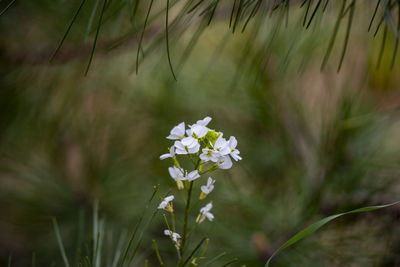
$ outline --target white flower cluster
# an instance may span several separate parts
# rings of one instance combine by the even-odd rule
[[[209,116],[192,125],[188,125],[188,129],[185,128],[185,124],[183,121],[172,129],[166,139],[175,140],[174,144],[169,149],[169,153],[160,156],[161,161],[170,157],[173,160],[174,166],[168,168],[169,174],[175,181],[179,190],[186,188],[188,192],[192,190],[193,181],[199,178],[202,174],[213,171],[217,169],[227,169],[231,168],[233,164],[231,159],[237,161],[242,159],[239,151],[236,147],[237,143],[236,137],[232,136],[227,141],[223,136],[223,132],[218,132],[207,127],[212,119]],[[210,222],[214,219],[214,215],[210,212],[213,206],[211,202],[201,208],[195,222],[199,224],[207,218]],[[199,198],[200,202],[202,200],[213,191],[215,180],[208,176],[207,184],[200,187],[201,191]],[[171,195],[164,198],[161,197],[162,201],[157,208],[162,209],[174,214],[172,202],[175,196]],[[181,167],[178,156],[185,155],[195,166],[193,171],[188,171]],[[169,230],[165,230],[164,234],[170,236],[175,245],[179,250],[181,237],[179,234]],[[185,239],[185,231],[183,237],[183,244]]]
[[[160,156],[161,160],[168,158],[174,158],[178,155],[196,154],[199,155],[202,164],[209,162],[216,163],[212,166],[216,166],[221,169],[228,169],[232,167],[232,162],[231,158],[237,161],[243,159],[239,156],[240,152],[236,149],[237,143],[236,137],[232,136],[227,141],[223,136],[223,132],[217,132],[207,127],[207,126],[212,119],[207,117],[202,120],[198,120],[196,124],[188,125],[188,129],[185,129],[185,123],[183,122],[174,127],[170,132],[170,134],[166,139],[175,140],[174,145],[170,148],[169,153]],[[175,169],[173,177],[170,170],[171,175],[176,181],[177,177],[184,178],[180,180],[185,180],[185,173],[180,169],[178,173]]]

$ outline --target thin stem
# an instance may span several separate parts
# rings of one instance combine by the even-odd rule
[[[190,181],[190,186],[188,190],[188,195],[186,205],[184,218],[183,233],[181,248],[180,251],[182,256],[184,254],[187,236],[188,222],[189,213],[190,209],[190,204],[192,192],[193,186],[194,181]]]
[[[152,241],[153,243],[157,258],[161,266],[165,266],[162,259],[160,254],[158,248],[156,241],[153,239]]]
[[[174,232],[176,232],[175,221],[175,214],[173,213],[171,213],[171,218],[172,228]]]

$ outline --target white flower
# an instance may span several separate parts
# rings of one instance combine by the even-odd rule
[[[159,204],[158,209],[164,209],[170,212],[173,212],[172,203],[170,204],[174,198],[174,196],[172,195],[165,197],[163,201]]]
[[[227,142],[225,138],[223,138],[223,134],[221,134],[218,138],[213,146],[214,150],[219,152],[223,156],[228,154],[230,153],[230,149],[228,141]]]
[[[183,179],[184,181],[184,170],[175,166],[171,167],[169,167],[168,170],[171,177],[176,181],[178,189],[180,190],[184,188],[182,181]]]
[[[202,120],[199,120],[195,123],[198,125],[205,126],[209,125],[208,124],[212,119],[212,118],[208,116],[206,117]]]
[[[164,230],[164,234],[167,236],[170,236],[174,243],[178,243],[178,239],[182,238],[181,237],[179,234],[169,230]]]
[[[205,136],[208,132],[210,129],[203,125],[195,124],[191,126],[191,127],[187,132],[188,136],[191,136],[195,138],[201,138]]]
[[[200,144],[199,144],[196,139],[196,142],[192,144],[191,145],[190,147],[186,146],[180,141],[175,141],[174,145],[176,149],[176,154],[184,155],[185,154],[193,154],[198,152],[200,148]]]
[[[219,157],[220,159],[221,153],[212,149],[202,149],[203,154],[200,154],[200,159],[205,162],[210,161],[214,162],[218,162]]]
[[[200,177],[199,172],[198,174],[198,170],[195,170],[189,173],[185,173],[185,175],[183,180],[193,181],[194,180]]]
[[[231,160],[229,156],[223,156],[219,158],[218,163],[218,167],[221,169],[230,169],[232,166],[233,165]]]
[[[175,181],[178,180],[183,180],[183,178],[184,170],[181,168],[179,168],[175,166],[171,167],[169,167],[168,170],[170,175]]]
[[[189,148],[193,148],[194,147],[198,144],[199,144],[198,139],[191,136],[187,137],[186,137],[181,140],[181,143],[185,146]]]
[[[182,122],[180,124],[174,127],[173,128],[170,132],[170,134],[167,138],[167,139],[174,140],[178,140],[184,138],[185,134],[185,124],[186,123]]]
[[[214,219],[214,215],[209,211],[212,209],[212,204],[211,202],[207,204],[207,205],[200,209],[200,213],[197,218],[196,221],[196,222],[200,224],[200,223],[204,221],[205,217],[206,218],[210,221],[212,221]]]
[[[214,180],[210,177],[209,177],[206,185],[201,186],[201,191],[206,194],[208,194],[212,192],[214,188],[214,186],[215,180]]]
[[[170,148],[170,153],[164,154],[160,156],[160,160],[164,160],[164,159],[168,158],[172,157],[171,158],[175,156],[175,148],[176,147],[172,146]]]
[[[199,199],[201,200],[203,199],[209,194],[213,191],[214,187],[215,180],[214,180],[210,177],[209,177],[206,185],[201,186],[201,189],[202,193],[200,195]]]
[[[198,170],[195,170],[188,173],[188,172],[183,170],[182,168],[178,168],[174,166],[168,168],[170,175],[177,183],[178,189],[183,189],[183,185],[182,181],[192,181],[200,177]]]
[[[242,158],[238,155],[240,154],[239,150],[236,149],[237,143],[237,141],[235,137],[233,136],[231,136],[229,140],[229,147],[231,151],[230,150],[230,155],[235,161],[242,160]]]

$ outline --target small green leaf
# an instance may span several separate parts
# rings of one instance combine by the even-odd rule
[[[66,255],[65,251],[61,237],[58,225],[56,219],[53,217],[52,219],[53,225],[57,240],[60,251],[64,262],[64,264],[66,267],[70,267],[68,259]]]

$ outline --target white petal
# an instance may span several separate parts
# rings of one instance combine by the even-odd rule
[[[164,209],[167,205],[168,203],[165,201],[163,201],[159,204],[158,209]]]
[[[184,122],[181,122],[180,124],[174,127],[173,128],[170,132],[170,135],[166,138],[168,139],[175,140],[179,139],[184,136],[185,132],[185,126]]]
[[[174,240],[175,238],[176,240],[181,238],[181,236],[177,233],[173,233]]]
[[[209,130],[207,127],[201,125],[197,125],[197,124],[192,126],[192,132],[194,132],[198,138],[201,138],[205,136]]]
[[[199,120],[195,123],[202,126],[207,126],[208,124],[212,119],[212,118],[208,116],[206,117],[202,120]]]
[[[237,141],[235,137],[233,136],[231,136],[229,140],[229,146],[231,149],[235,149],[237,145]]]
[[[197,142],[195,146],[191,148],[187,149],[190,151],[187,153],[193,154],[198,152],[200,148],[200,144]]]
[[[188,174],[188,180],[191,181],[192,181],[200,177],[199,172],[198,174],[198,170],[195,170],[191,172]]]
[[[172,157],[171,156],[171,154],[164,154],[160,156],[160,160],[164,160],[164,159]]]
[[[168,169],[170,176],[174,179],[176,179],[177,175],[175,168],[176,167],[169,167]]]
[[[202,187],[201,185],[201,191],[206,194],[210,194],[209,193],[208,187],[203,185]]]
[[[231,157],[236,161],[241,160],[243,159],[239,156],[239,151],[236,150],[230,153]]]
[[[214,215],[208,212],[208,213],[205,214],[205,216],[206,216],[208,220],[213,221],[214,217]]]
[[[168,230],[164,230],[164,235],[171,236],[172,232],[173,231]]]
[[[195,138],[191,137],[186,137],[184,138],[183,138],[181,142],[182,144],[183,145],[189,148],[191,148],[195,146],[198,142]]]
[[[184,145],[179,141],[175,141],[174,145],[176,149],[176,154],[187,154],[188,152],[186,150]]]
[[[175,198],[173,197],[175,196],[171,195],[166,197],[165,196],[164,201],[169,202],[173,200]]]
[[[219,162],[218,163],[219,168],[222,169],[230,169],[232,166],[232,162],[229,156],[223,156]]]
[[[171,146],[170,149],[170,154],[172,158],[175,154],[175,146]]]

